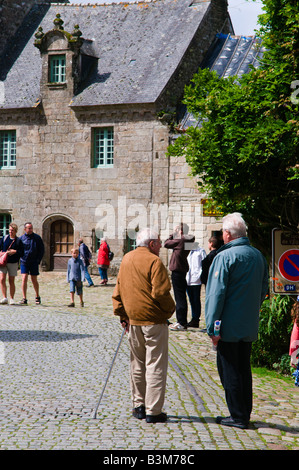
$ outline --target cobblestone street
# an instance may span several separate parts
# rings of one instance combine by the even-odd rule
[[[169,418],[167,423],[151,424],[132,418],[129,382],[129,349],[126,335],[122,343],[96,418],[93,415],[122,331],[117,318],[113,316],[111,297],[116,279],[110,279],[108,286],[99,286],[99,277],[93,276],[96,288],[84,288],[84,307],[68,308],[69,292],[64,273],[45,273],[39,276],[42,303],[39,307],[34,304],[34,294],[30,280],[28,292],[28,306],[0,305],[0,338],[2,350],[0,401],[0,450],[170,450],[174,451],[223,450],[299,450],[299,390],[292,379],[254,377],[254,405],[250,428],[246,430],[224,427],[215,423],[215,416],[228,414],[215,363],[215,353],[206,334],[201,330],[204,326],[203,319],[199,329],[191,329],[181,332],[170,332],[170,357],[165,409]],[[20,277],[19,272],[16,284],[16,301],[21,300]]]

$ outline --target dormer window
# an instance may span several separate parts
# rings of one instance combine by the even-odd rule
[[[78,25],[74,25],[72,33],[65,31],[63,26],[63,22],[59,13],[54,20],[54,28],[45,33],[40,25],[35,35],[34,45],[40,50],[42,61],[42,65],[41,88],[40,92],[42,100],[45,102],[53,99],[53,93],[62,93],[61,98],[69,101],[77,92],[82,81],[80,74],[81,70],[81,56],[93,54],[92,41],[87,41],[85,53],[80,51],[85,40],[81,38],[82,34]]]
[[[49,58],[49,82],[52,83],[65,83],[66,81],[66,58],[65,54],[60,54],[62,55],[50,55]]]

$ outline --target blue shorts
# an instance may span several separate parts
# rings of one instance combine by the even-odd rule
[[[39,275],[39,264],[36,262],[25,264],[24,264],[21,262],[20,266],[21,270],[21,274],[28,274],[36,276]]]
[[[74,292],[77,291],[77,295],[82,295],[83,288],[83,284],[82,281],[80,281],[70,280],[70,292]]]

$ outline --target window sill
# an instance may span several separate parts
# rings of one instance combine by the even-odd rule
[[[67,87],[67,83],[66,82],[60,83],[49,83],[51,82],[47,83],[48,88],[53,89],[63,89]]]
[[[96,166],[90,167],[93,169],[112,169],[115,167],[112,165],[99,165],[101,166]]]

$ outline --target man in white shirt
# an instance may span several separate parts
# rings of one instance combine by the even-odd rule
[[[198,243],[194,241],[194,246],[188,255],[187,259],[189,266],[189,270],[186,276],[187,288],[187,292],[189,299],[191,307],[192,320],[188,323],[188,327],[199,327],[199,322],[201,314],[201,302],[200,298],[201,288],[201,283],[202,261],[206,256],[206,253],[204,249],[200,247]]]

